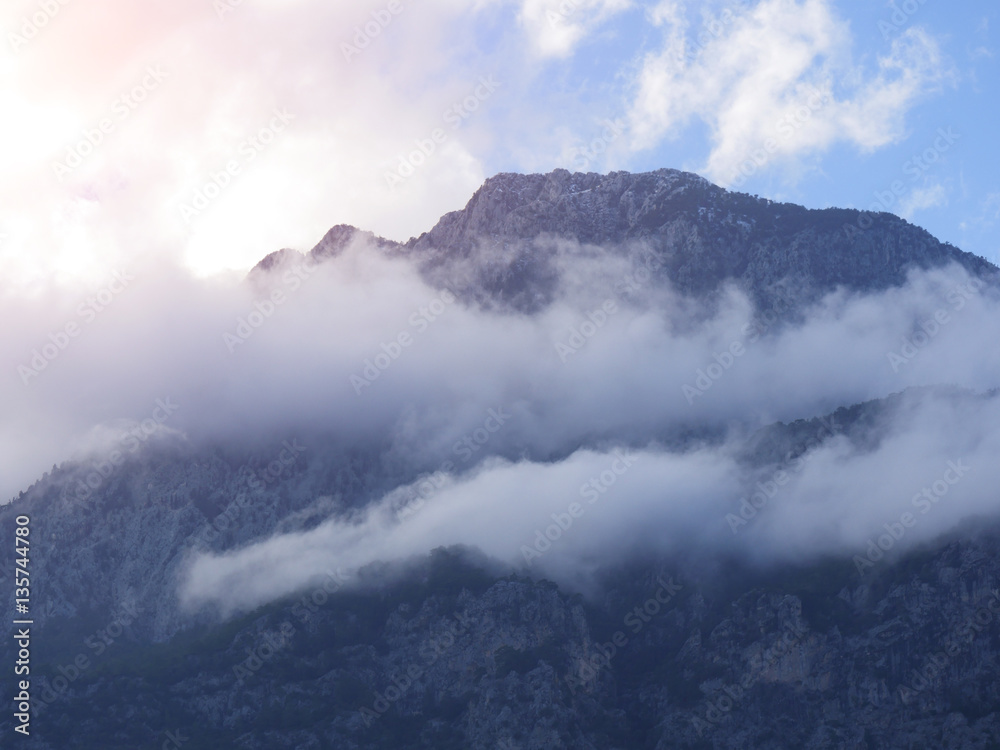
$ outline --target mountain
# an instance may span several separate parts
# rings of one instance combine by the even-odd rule
[[[184,607],[178,595],[193,558],[203,553],[235,555],[276,534],[299,540],[333,517],[360,526],[364,511],[403,487],[447,473],[476,477],[500,462],[545,467],[582,452],[609,449],[607,434],[583,430],[555,449],[488,441],[468,464],[442,472],[437,461],[399,448],[409,433],[404,412],[393,440],[312,428],[230,444],[157,434],[121,461],[65,462],[0,509],[0,530],[11,540],[18,515],[31,517],[33,732],[25,748],[488,748],[492,750],[559,748],[1000,748],[1000,526],[991,514],[899,551],[894,523],[852,553],[781,557],[766,549],[748,557],[731,539],[708,549],[693,535],[666,552],[637,551],[594,573],[596,585],[582,592],[461,545],[442,547],[398,561],[365,564],[348,584],[338,570],[316,571],[308,585],[249,611]],[[695,175],[665,169],[650,173],[497,175],[428,232],[401,244],[346,225],[334,226],[307,256],[331,265],[351,247],[413,262],[427,283],[513,321],[540,315],[553,304],[568,270],[590,259],[655,258],[652,286],[706,301],[731,284],[790,322],[822,295],[839,288],[861,293],[901,288],[909,271],[956,265],[993,286],[996,268],[894,216],[838,209],[812,210],[725,191]],[[651,445],[674,457],[710,449],[727,454],[753,484],[815,454],[870,460],[929,402],[934,413],[990,414],[1000,395],[943,384],[850,403],[794,421],[713,427],[658,425],[615,436],[613,448],[638,449]],[[263,286],[300,253],[284,249],[265,258],[250,273]],[[12,637],[5,637],[0,657],[9,666],[16,658]],[[13,566],[0,564],[2,579],[12,593]],[[12,733],[10,714],[0,718],[2,736]],[[976,425],[966,426],[970,443],[981,439]]]
[[[551,301],[558,272],[553,262],[557,245],[566,240],[625,255],[643,252],[657,257],[661,277],[686,294],[705,295],[726,282],[735,282],[763,307],[810,302],[840,286],[856,291],[878,291],[903,283],[908,269],[941,267],[954,261],[981,278],[995,274],[995,267],[983,259],[936,240],[931,234],[893,215],[842,209],[813,210],[725,190],[696,175],[667,168],[648,173],[579,174],[560,169],[546,175],[499,174],[487,180],[462,210],[444,215],[429,232],[399,244],[343,224],[333,227],[309,254],[315,259],[334,257],[358,236],[372,241],[387,254],[415,257],[432,283],[456,285],[455,265],[470,268],[471,274],[459,277],[458,289],[468,298],[530,312]],[[268,256],[256,269],[265,270],[276,256]]]

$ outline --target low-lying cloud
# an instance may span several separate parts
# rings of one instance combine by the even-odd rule
[[[725,515],[737,512],[748,471],[736,457],[741,439],[767,423],[811,417],[917,386],[948,384],[983,392],[998,385],[998,293],[957,267],[912,273],[904,286],[868,296],[839,290],[812,306],[797,325],[754,305],[733,285],[709,307],[679,294],[621,254],[562,242],[550,249],[563,280],[553,303],[535,315],[483,309],[463,300],[460,290],[428,286],[409,258],[389,258],[359,241],[336,259],[313,265],[291,254],[265,277],[197,280],[169,265],[128,268],[126,281],[86,290],[54,290],[0,299],[0,313],[23,324],[8,334],[0,349],[0,388],[9,407],[0,419],[0,448],[7,459],[0,491],[10,498],[54,463],[99,452],[145,423],[183,435],[197,444],[263,442],[277,435],[323,433],[386,452],[413,470],[447,477],[402,524],[394,498],[374,498],[361,520],[333,520],[302,537],[277,537],[232,555],[194,561],[200,583],[185,592],[189,600],[244,606],[278,595],[328,564],[355,567],[448,544],[469,543],[506,562],[527,564],[521,549],[580,498],[580,485],[609,471],[617,450],[639,457],[583,515],[533,566],[572,580],[629,545],[670,547],[672,540],[703,540],[776,556],[849,548],[894,519],[924,483],[939,481],[950,460],[964,460],[974,468],[906,539],[931,537],[971,512],[988,512],[995,401],[971,410],[931,399],[893,427],[875,452],[865,452],[839,438],[825,441],[755,517],[735,533]],[[706,444],[676,448],[678,436],[693,428],[705,429]],[[173,408],[161,427],[157,414],[165,398]],[[269,584],[262,568],[278,570]]]
[[[653,446],[643,450],[579,451],[557,463],[491,461],[466,476],[437,480],[438,488],[409,507],[399,500],[419,495],[412,486],[390,493],[360,514],[331,520],[308,532],[280,535],[236,552],[196,557],[181,595],[189,607],[213,602],[225,611],[254,607],[304,586],[322,570],[342,569],[352,572],[374,562],[401,562],[439,546],[470,545],[514,569],[551,578],[586,591],[594,582],[596,571],[642,553],[673,554],[719,550],[764,562],[813,560],[826,554],[860,558],[859,581],[888,552],[897,553],[950,531],[968,518],[993,515],[1000,509],[996,490],[1000,469],[994,460],[1000,441],[995,425],[1000,414],[1000,399],[959,398],[924,391],[907,397],[888,435],[872,451],[819,427],[813,449],[778,466],[751,468],[738,461],[735,444],[672,453]]]

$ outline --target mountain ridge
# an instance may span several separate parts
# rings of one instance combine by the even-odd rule
[[[798,307],[840,287],[862,292],[880,291],[904,283],[908,270],[940,267],[955,262],[978,278],[995,277],[999,270],[986,260],[936,239],[929,232],[891,214],[838,208],[812,209],[725,190],[692,173],[663,169],[645,173],[613,172],[605,175],[557,170],[547,174],[500,173],[486,180],[462,209],[444,214],[430,230],[401,244],[349,225],[335,225],[305,256],[318,261],[336,256],[358,238],[391,256],[415,258],[429,282],[444,283],[448,267],[460,259],[471,264],[473,280],[458,290],[466,298],[497,303],[525,312],[535,312],[553,299],[551,238],[604,247],[623,255],[640,245],[661,262],[661,277],[686,294],[701,295],[715,291],[725,282],[735,282],[759,305],[769,307],[790,300]],[[254,272],[265,271],[275,261],[272,253],[255,266]]]

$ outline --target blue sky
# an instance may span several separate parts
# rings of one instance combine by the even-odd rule
[[[461,207],[485,178],[502,171],[687,169],[727,187],[812,207],[872,208],[881,194],[883,206],[962,248],[997,261],[1000,200],[993,104],[997,100],[996,7],[984,2],[837,2],[833,0],[422,0],[364,0],[334,5],[325,0],[159,0],[137,7],[129,0],[97,0],[46,11],[38,0],[15,0],[0,13],[0,102],[8,116],[0,126],[0,269],[13,286],[82,283],[151,257],[174,259],[200,275],[244,270],[280,246],[307,250],[335,223],[350,223],[399,240],[429,229],[441,214]],[[103,120],[109,132],[90,137]]]
[[[995,261],[1000,247],[995,230],[1000,203],[994,105],[1000,98],[994,40],[998,9],[986,3],[749,3],[676,3],[686,24],[686,43],[707,31],[708,44],[693,53],[708,56],[731,42],[737,22],[714,24],[728,7],[737,20],[752,15],[766,5],[777,9],[773,19],[804,15],[810,6],[827,10],[827,19],[845,32],[839,43],[814,45],[815,56],[780,93],[787,93],[795,82],[829,82],[834,98],[842,103],[856,101],[864,87],[885,74],[885,88],[913,75],[912,89],[872,111],[884,117],[875,123],[884,140],[842,131],[795,146],[736,185],[725,179],[725,172],[706,169],[721,139],[718,110],[704,109],[676,121],[646,148],[634,146],[597,161],[595,169],[622,168],[639,172],[666,166],[694,170],[725,186],[816,208],[835,206],[888,210],[924,227],[942,239]],[[536,93],[541,99],[546,88],[566,92],[578,86],[578,97],[595,110],[626,122],[635,117],[635,88],[642,62],[661,53],[670,30],[650,23],[650,5],[635,5],[598,27],[565,58],[551,58],[539,73]],[[897,67],[883,68],[880,61],[893,57],[893,44],[907,44],[909,35],[918,40],[922,50],[899,60]],[[832,129],[840,129],[833,112],[806,109],[800,128],[830,118]],[[518,162],[499,152],[488,171],[520,170]],[[772,33],[780,58],[787,35],[779,28],[757,24],[760,35]],[[761,110],[752,115],[765,123],[780,123],[783,114],[761,102]],[[936,59],[922,70],[919,56],[927,53],[924,47],[935,50]],[[721,75],[718,79],[731,86],[740,86],[738,75]],[[821,22],[812,27],[817,37],[826,30]]]

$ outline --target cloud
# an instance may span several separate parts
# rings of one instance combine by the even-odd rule
[[[902,217],[910,220],[917,211],[936,207],[947,204],[948,193],[944,185],[938,183],[914,189],[909,195],[900,202],[899,210]]]
[[[532,317],[485,310],[441,297],[443,290],[427,285],[409,259],[390,259],[360,243],[336,260],[310,268],[282,267],[265,290],[230,279],[198,280],[161,262],[125,269],[126,284],[111,275],[95,286],[46,288],[27,297],[8,292],[0,298],[4,319],[22,321],[0,346],[0,391],[10,406],[0,421],[0,443],[8,464],[0,490],[9,497],[53,464],[71,457],[83,435],[96,425],[115,420],[148,418],[157,398],[171,397],[181,408],[168,425],[198,440],[232,440],[319,425],[355,442],[392,445],[413,465],[435,465],[454,442],[480,425],[486,409],[504,407],[518,416],[490,448],[501,455],[525,451],[540,458],[564,453],[572,447],[612,439],[634,444],[689,426],[753,424],[812,415],[916,385],[952,383],[980,390],[996,386],[997,354],[985,343],[999,335],[994,299],[957,270],[914,275],[907,286],[870,297],[833,293],[809,311],[809,325],[786,328],[755,324],[753,305],[734,288],[724,293],[715,312],[656,283],[629,289],[633,260],[574,243],[558,243],[546,249],[561,281],[554,303]],[[929,341],[910,352],[915,320],[933,320],[940,309],[948,319]],[[735,346],[744,352],[718,371]]]
[[[894,555],[953,530],[972,517],[995,516],[1000,509],[994,493],[1000,470],[993,458],[1000,447],[1000,435],[994,427],[1000,414],[1000,400],[953,399],[938,393],[909,394],[887,433],[873,450],[818,430],[812,450],[767,471],[754,471],[737,462],[733,445],[674,453],[653,447],[640,451],[579,451],[556,463],[493,461],[468,476],[448,480],[411,515],[400,517],[395,501],[399,489],[349,518],[334,518],[308,532],[279,535],[235,552],[199,555],[192,560],[179,596],[189,609],[212,604],[226,614],[255,607],[301,588],[322,571],[342,568],[351,574],[374,562],[401,562],[439,546],[471,545],[509,568],[554,579],[566,586],[586,591],[594,588],[596,572],[645,554],[710,556],[718,551],[759,562],[803,562],[833,554],[860,561],[859,579],[890,550]]]
[[[468,4],[446,0],[393,4],[378,0],[331,4],[316,0],[240,3],[220,16],[211,0],[193,0],[138,6],[125,0],[99,0],[59,5],[59,12],[15,52],[5,34],[0,53],[0,101],[5,113],[0,139],[17,147],[3,149],[0,229],[7,237],[0,247],[0,268],[9,284],[31,284],[57,273],[96,284],[107,268],[149,255],[179,258],[205,275],[220,269],[245,269],[270,252],[284,246],[305,247],[337,222],[359,223],[400,240],[427,230],[427,219],[460,207],[486,174],[475,145],[489,121],[487,105],[454,126],[444,115],[477,87],[479,77],[497,74],[484,54],[475,68],[453,65],[470,52],[477,17]],[[448,137],[399,190],[390,190],[384,177],[440,128]],[[1,11],[4,29],[20,30],[39,6],[31,1]],[[273,136],[265,131],[278,108],[295,118]],[[197,199],[207,204],[195,217],[181,215],[181,206]],[[149,69],[162,71],[162,80],[149,78]],[[232,163],[238,174],[220,178]]]
[[[803,158],[821,153],[840,141],[868,151],[899,141],[904,135],[905,116],[913,104],[947,78],[949,69],[935,39],[917,27],[909,28],[894,40],[889,53],[879,59],[874,74],[851,61],[852,38],[847,23],[839,18],[826,0],[765,0],[751,7],[733,4],[692,30],[680,3],[664,3],[655,9],[653,18],[665,27],[663,50],[645,56],[636,81],[636,92],[630,115],[635,149],[649,149],[665,138],[676,137],[695,119],[708,127],[713,148],[703,168],[705,175],[722,185],[729,185],[771,164],[794,165]]]
[[[568,57],[588,34],[592,32],[607,19],[632,7],[632,0],[523,0],[519,15],[519,22],[529,37],[537,54],[542,57]]]
[[[6,459],[0,491],[9,498],[58,461],[93,460],[137,426],[182,436],[197,447],[322,434],[385,457],[404,476],[438,473],[445,485],[411,520],[397,529],[394,498],[360,498],[375,504],[352,521],[331,518],[322,535],[272,540],[233,557],[196,563],[207,588],[189,591],[190,600],[246,605],[287,590],[265,578],[258,589],[232,578],[266,559],[284,560],[289,543],[313,552],[301,562],[303,575],[332,560],[323,550],[335,541],[345,567],[452,543],[475,544],[510,564],[535,535],[581,496],[580,485],[612,469],[616,447],[641,457],[592,511],[561,553],[555,549],[538,564],[567,581],[612,557],[617,539],[641,549],[646,529],[665,529],[662,542],[731,534],[724,520],[747,480],[736,455],[741,437],[768,423],[809,417],[915,386],[954,384],[982,392],[999,385],[1000,302],[995,293],[957,267],[912,273],[905,285],[875,295],[834,291],[805,311],[801,324],[781,323],[781,311],[756,310],[740,290],[726,286],[711,305],[684,297],[663,283],[635,282],[648,258],[566,241],[545,241],[538,247],[557,280],[553,303],[533,315],[481,308],[456,296],[475,255],[449,269],[450,289],[429,285],[411,256],[388,257],[359,239],[339,257],[314,266],[291,254],[268,275],[245,284],[238,276],[201,279],[155,258],[86,286],[56,285],[0,294],[0,316],[20,322],[0,344],[0,393],[9,407],[0,418],[0,451]],[[875,459],[843,443],[824,447],[796,481],[796,504],[744,536],[782,532],[786,549],[825,548],[814,539],[835,509],[854,508],[857,496],[908,500],[909,484],[925,470],[991,447],[992,406],[970,414],[964,433],[953,420],[939,438],[931,421],[902,424]],[[667,449],[694,428],[707,437],[708,446]],[[873,527],[859,523],[830,537],[843,546]],[[961,509],[986,508],[974,492]],[[812,502],[822,506],[815,519],[801,517]],[[875,523],[877,513],[859,510],[859,518]],[[500,266],[516,259],[490,256]],[[289,586],[302,579],[286,570]]]

